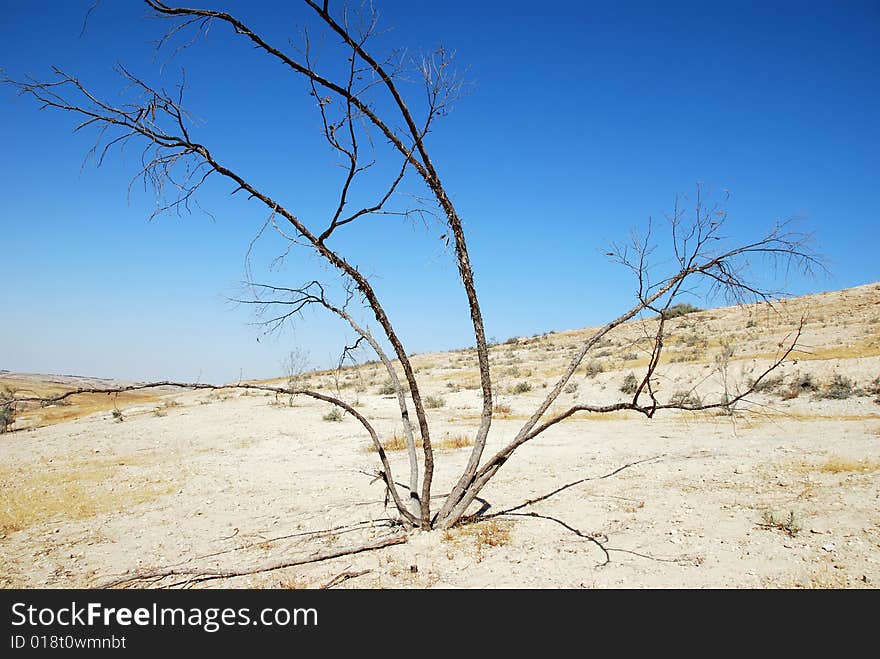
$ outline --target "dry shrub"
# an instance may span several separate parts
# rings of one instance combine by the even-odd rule
[[[661,311],[661,316],[667,320],[683,316],[684,315],[701,311],[702,309],[688,303],[679,303],[668,308],[668,309]]]
[[[446,403],[445,399],[441,396],[427,396],[425,399],[425,407],[429,409],[436,409],[444,407]]]
[[[451,435],[447,433],[440,441],[437,445],[438,448],[451,450],[474,446],[474,439],[472,436],[462,433]]]
[[[511,393],[516,394],[520,394],[529,392],[532,388],[531,384],[525,381],[522,381],[518,383],[511,389]]]
[[[634,394],[637,390],[639,382],[634,373],[629,373],[624,379],[620,387],[620,392],[627,394]]]
[[[829,382],[819,393],[819,397],[825,399],[832,399],[839,400],[846,399],[856,394],[856,388],[853,381],[849,378],[839,374],[835,374]]]
[[[493,408],[493,412],[498,415],[505,416],[511,414],[512,410],[508,404],[501,402],[495,402]]]
[[[401,451],[407,449],[407,443],[406,436],[402,432],[394,431],[391,436],[383,441],[382,443],[384,450],[389,452],[394,451]],[[423,445],[421,437],[415,436],[415,446],[420,449]],[[366,449],[369,452],[376,452],[376,446],[371,442]]]
[[[596,360],[591,360],[587,365],[585,369],[585,374],[587,378],[593,378],[604,371],[604,368],[602,364]]]

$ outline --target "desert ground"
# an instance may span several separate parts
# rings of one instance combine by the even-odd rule
[[[702,310],[674,318],[660,370],[661,398],[685,394],[708,400],[741,386],[771,360],[807,313],[799,349],[750,396],[730,412],[666,412],[649,419],[629,413],[572,416],[518,450],[480,495],[489,506],[482,521],[445,531],[411,532],[405,544],[305,565],[188,585],[202,587],[369,588],[613,587],[876,588],[880,583],[880,283],[766,304]],[[337,420],[324,403],[261,392],[156,389],[117,396],[74,396],[64,404],[23,410],[0,440],[0,585],[7,588],[93,587],[159,568],[238,571],[399,533],[376,473],[378,461],[361,426],[349,415]],[[414,356],[437,445],[435,495],[447,492],[465,463],[479,418],[480,393],[473,349]],[[490,453],[512,437],[590,330],[583,329],[501,341],[490,350],[499,403],[487,449]],[[625,399],[622,382],[647,364],[644,338],[654,320],[632,321],[592,351],[554,409],[579,401],[601,403]],[[398,482],[407,474],[399,412],[379,363],[303,375],[306,386],[336,392],[374,422],[386,442]],[[2,372],[0,386],[46,395],[102,381]],[[173,578],[135,583],[139,587],[174,586]],[[555,495],[529,505],[520,505],[573,482]]]

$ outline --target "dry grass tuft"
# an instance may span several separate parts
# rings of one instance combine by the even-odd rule
[[[282,578],[277,582],[276,587],[280,589],[300,590],[309,589],[310,587],[309,583],[302,577],[298,576],[292,576],[290,577]]]
[[[463,433],[460,433],[452,435],[448,433],[442,438],[432,444],[435,449],[446,450],[455,450],[473,445],[473,438]],[[383,440],[382,444],[386,452],[402,451],[407,449],[407,441],[405,435],[401,432],[395,431],[391,436]],[[415,444],[417,448],[423,448],[422,438],[415,436]],[[367,452],[377,452],[375,447],[371,442],[366,449]]]
[[[395,431],[390,437],[382,441],[383,449],[387,452],[407,450],[407,441],[405,435],[401,432]],[[372,442],[365,448],[366,452],[376,452],[376,447]],[[416,436],[415,438],[415,444],[417,448],[421,448],[423,443],[420,437]]]
[[[880,470],[880,462],[872,461],[866,459],[862,460],[851,460],[839,458],[832,458],[818,466],[818,471],[835,474],[842,473],[869,473]]]
[[[823,462],[819,463],[801,462],[793,466],[790,470],[800,473],[809,473],[816,472],[832,474],[865,474],[880,471],[880,462],[867,459],[857,460],[837,457],[833,457]]]
[[[510,405],[500,402],[496,402],[493,407],[493,413],[497,415],[502,416],[510,415],[512,411]]]
[[[443,537],[444,541],[457,543],[466,542],[472,542],[477,555],[477,563],[482,560],[484,552],[487,548],[494,548],[506,545],[510,540],[512,523],[492,519],[486,521],[476,522],[454,527],[445,531]]]
[[[451,450],[474,446],[474,439],[472,436],[462,433],[451,435],[447,433],[436,446],[441,449],[447,449]]]

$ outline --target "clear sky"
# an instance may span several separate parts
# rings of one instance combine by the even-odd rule
[[[798,218],[830,261],[831,276],[778,282],[795,294],[857,285],[880,280],[880,211],[880,4],[873,2],[555,3],[375,0],[385,31],[375,47],[450,48],[474,89],[429,136],[426,144],[465,224],[489,336],[500,338],[601,323],[631,304],[633,287],[628,275],[602,257],[603,247],[670,209],[676,194],[692,193],[697,180],[713,191],[730,190],[730,233],[736,238],[755,236],[778,219]],[[138,379],[172,378],[213,381],[278,375],[284,354],[295,347],[308,352],[315,367],[333,363],[347,334],[337,320],[312,311],[279,335],[262,336],[250,309],[227,301],[240,294],[248,245],[267,217],[263,207],[230,194],[231,187],[218,179],[203,189],[198,200],[212,215],[162,216],[147,222],[155,199],[141,187],[126,195],[139,158],[135,149],[111,155],[101,169],[81,164],[94,135],[72,133],[73,117],[49,110],[38,112],[33,101],[0,87],[2,323],[0,329],[0,369]],[[342,173],[320,137],[318,115],[301,82],[219,24],[199,43],[170,60],[153,57],[153,43],[168,25],[145,17],[145,7],[135,0],[103,1],[80,35],[91,0],[3,2],[0,26],[0,64],[11,77],[49,77],[53,63],[114,99],[122,85],[112,70],[117,61],[158,86],[174,87],[184,66],[189,90],[186,105],[201,121],[193,137],[316,227],[324,222]],[[474,343],[454,265],[436,230],[385,219],[348,230],[334,243],[370,274],[409,352],[449,349]],[[220,3],[283,47],[310,18],[298,2]],[[272,237],[260,242],[254,256],[255,278],[288,286],[329,274],[302,249],[270,273],[266,266],[282,245]]]

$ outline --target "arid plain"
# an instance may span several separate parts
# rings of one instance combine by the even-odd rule
[[[483,492],[487,520],[446,531],[411,534],[405,544],[300,566],[205,582],[201,586],[318,588],[323,587],[819,587],[876,588],[880,583],[880,283],[766,304],[696,311],[674,319],[659,372],[660,398],[691,395],[704,401],[734,392],[771,361],[807,314],[797,352],[732,411],[659,413],[651,420],[634,414],[574,415],[520,449]],[[240,570],[391,534],[382,481],[374,480],[378,462],[360,425],[349,416],[334,417],[323,403],[262,392],[157,390],[119,395],[75,396],[64,404],[21,411],[10,432],[0,435],[0,584],[4,587],[93,587],[156,568]],[[473,350],[416,355],[414,359],[438,443],[435,495],[446,493],[465,462],[479,416],[479,384]],[[588,329],[509,339],[491,347],[492,370],[499,390],[488,451],[509,440],[553,382]],[[623,400],[626,376],[644,369],[647,320],[628,323],[589,355],[556,407],[579,401],[601,403]],[[305,374],[309,388],[336,392],[376,423],[399,479],[407,470],[398,408],[380,364]],[[85,378],[0,373],[0,386],[45,396],[74,387],[114,384]],[[519,506],[568,484],[574,484],[537,503]],[[136,584],[154,587],[172,585],[174,578]]]

